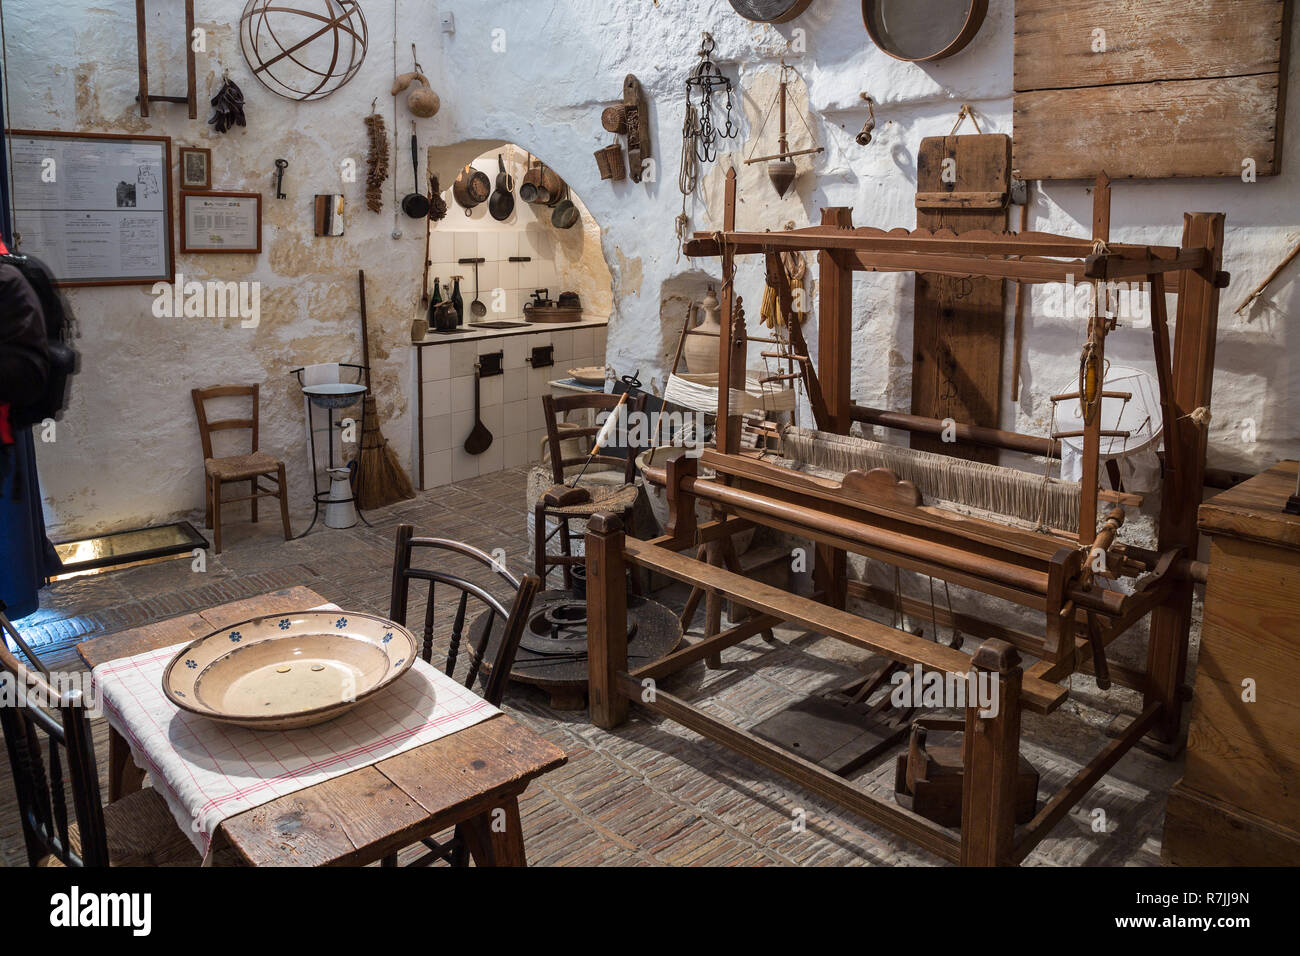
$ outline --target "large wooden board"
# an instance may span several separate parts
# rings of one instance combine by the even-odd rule
[[[1243,159],[1254,159],[1256,175],[1275,175],[1279,167],[1292,1],[1278,0],[1017,0],[1015,14],[1014,166],[1025,179],[1090,179],[1103,169],[1112,179],[1241,175]],[[1104,31],[1104,52],[1093,49],[1101,38],[1097,31]]]
[[[999,424],[1006,284],[1000,279],[971,279],[918,273],[915,281],[914,355],[911,410],[913,414],[994,428]],[[1003,134],[986,134],[923,138],[918,155],[917,194],[1006,194],[1010,184],[1011,140]],[[917,209],[917,226],[933,229],[947,227],[959,233],[974,230],[1006,231],[1006,208],[968,208],[956,207]],[[913,433],[910,447],[991,463],[997,460],[996,449],[961,443],[947,443],[933,437]],[[945,182],[945,160],[951,160],[950,170],[952,182]]]

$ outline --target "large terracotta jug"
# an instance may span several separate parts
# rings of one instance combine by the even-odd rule
[[[682,351],[690,374],[704,374],[717,373],[719,365],[720,304],[711,285],[698,308],[702,316],[700,323],[691,332],[708,334],[689,334]]]

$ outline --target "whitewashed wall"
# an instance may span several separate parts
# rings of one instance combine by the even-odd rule
[[[368,269],[379,402],[389,437],[409,435],[405,332],[419,291],[420,235],[407,219],[400,240],[391,239],[392,216],[364,213],[359,184],[341,187],[349,199],[348,233],[339,241],[310,238],[309,195],[338,188],[337,165],[344,156],[364,156],[363,117],[375,95],[388,113],[393,7],[384,0],[362,0],[372,35],[369,57],[353,83],[323,102],[296,106],[261,89],[241,60],[232,31],[243,0],[206,0],[199,23],[209,30],[209,54],[199,56],[200,93],[214,93],[225,66],[247,94],[250,127],[215,138],[179,107],[160,106],[148,121],[136,112],[134,23],[129,4],[110,9],[79,0],[11,0],[5,6],[13,126],[161,133],[213,148],[216,185],[270,190],[274,158],[288,158],[288,201],[266,198],[266,252],[260,257],[179,257],[187,276],[260,279],[264,284],[262,325],[251,333],[228,321],[153,319],[146,289],[95,289],[73,294],[83,322],[85,369],[57,443],[39,451],[50,519],[59,533],[123,526],[194,511],[201,504],[199,454],[187,389],[221,380],[264,378],[265,445],[302,461],[301,407],[284,372],[305,360],[357,356],[354,267]],[[738,18],[724,0],[399,0],[398,65],[406,71],[413,40],[443,102],[439,116],[421,123],[422,143],[449,146],[466,140],[513,141],[541,156],[571,182],[600,226],[614,284],[609,360],[621,369],[641,368],[643,381],[666,362],[659,294],[676,276],[712,266],[678,259],[672,223],[682,206],[676,183],[685,79],[704,29],[717,38],[719,63],[746,91],[744,136],[756,129],[787,41],[802,29],[805,51],[786,54],[804,77],[816,135],[827,147],[786,200],[777,201],[759,169],[742,171],[739,226],[756,229],[816,221],[823,205],[852,205],[857,224],[914,225],[915,156],[921,137],[949,133],[961,102],[972,103],[985,131],[1011,132],[1012,0],[991,0],[988,20],[971,46],[951,59],[921,66],[892,61],[867,40],[856,0],[817,0],[802,18],[778,28],[756,26]],[[1234,282],[1223,298],[1210,453],[1212,464],[1256,469],[1300,452],[1296,339],[1286,320],[1299,296],[1294,265],[1246,318],[1231,315],[1236,304],[1300,236],[1300,195],[1296,187],[1300,97],[1291,92],[1283,175],[1253,183],[1213,180],[1115,184],[1113,238],[1176,244],[1184,210],[1227,212],[1226,260]],[[907,405],[911,304],[910,278],[860,278],[856,288],[855,397],[873,404]],[[609,141],[598,120],[629,71],[640,77],[649,97],[659,175],[653,183],[601,183],[591,151]],[[1046,395],[1075,373],[1082,326],[1030,312],[1021,404],[1004,401],[1004,427],[1046,431]],[[1086,235],[1091,198],[1084,184],[1049,184],[1035,195],[1030,227]],[[709,172],[689,209],[694,229],[718,227],[722,171],[753,145],[739,141]],[[167,59],[158,41],[152,54],[152,81],[172,92],[184,81],[179,47]],[[1121,329],[1107,347],[1112,359],[1145,361],[1148,335]],[[880,126],[869,148],[852,139],[864,121],[863,90],[875,97]],[[751,268],[741,286],[755,320],[762,281]],[[453,15],[456,32],[444,36],[438,18]],[[409,175],[398,153],[393,159],[405,191]],[[1116,115],[1116,135],[1140,118]],[[307,476],[298,469],[295,492],[301,501]],[[1248,419],[1258,440],[1243,441]]]

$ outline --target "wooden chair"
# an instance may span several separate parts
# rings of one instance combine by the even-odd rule
[[[287,500],[287,487],[284,463],[259,450],[259,384],[245,386],[229,385],[192,390],[204,456],[205,484],[205,526],[213,529],[215,553],[220,554],[222,550],[221,529],[221,511],[224,504],[247,500],[251,502],[251,517],[253,522],[258,522],[258,498],[268,496],[279,498],[284,537],[288,541],[291,537]],[[249,454],[214,458],[211,434],[214,430],[249,429],[251,433],[251,445]],[[224,397],[251,397],[252,410],[250,418],[209,421],[204,404],[209,400]],[[249,481],[251,494],[222,500],[222,484]],[[264,477],[277,483],[274,488],[263,488],[259,480]]]
[[[571,543],[577,536],[570,531],[570,520],[589,518],[600,511],[621,514],[626,528],[632,528],[632,513],[639,491],[635,481],[635,459],[641,447],[628,447],[626,459],[606,454],[594,455],[587,477],[604,470],[621,471],[622,483],[610,485],[590,484],[591,500],[581,504],[566,506],[548,506],[540,496],[534,503],[534,550],[535,572],[544,587],[551,567],[558,565],[563,569],[565,589],[572,589],[572,566],[584,564],[584,557],[573,555]],[[573,411],[612,412],[622,396],[609,394],[556,396],[547,394],[542,396],[547,430],[552,484],[559,485],[572,476],[566,469],[579,470],[587,460],[585,455],[565,459],[561,444],[575,439],[592,438],[600,431],[600,424],[574,426],[569,422],[561,432],[561,416]],[[626,406],[628,412],[644,413],[646,395],[639,394],[628,399]],[[548,541],[556,535],[560,537],[561,556],[548,554],[546,547]],[[548,519],[555,519],[555,530],[547,531]]]
[[[201,865],[200,854],[178,826],[163,798],[150,787],[103,807],[85,699],[80,689],[55,689],[45,668],[30,651],[4,614],[0,612],[0,669],[15,691],[0,696],[0,720],[11,766],[20,820],[30,865],[103,866],[152,866]],[[33,666],[27,666],[10,651],[2,635],[11,637]],[[70,790],[73,815],[67,813]]]
[[[520,580],[483,551],[465,543],[441,538],[415,537],[413,526],[404,523],[397,528],[389,618],[397,623],[406,626],[411,581],[429,581],[423,627],[421,655],[426,662],[432,662],[437,584],[443,584],[459,593],[443,671],[473,691],[481,680],[481,697],[499,707],[533,601],[542,584],[538,578],[527,573]],[[477,583],[447,571],[413,567],[416,550],[429,552],[436,567],[443,567],[452,555],[460,555],[489,569],[514,592],[508,605]],[[429,838],[420,841],[431,850],[409,865],[422,866],[442,859],[454,866],[468,865],[468,848],[459,826],[454,837],[441,843]],[[484,607],[478,619],[469,621],[470,633],[465,633],[471,598]],[[395,855],[384,860],[386,866],[396,865]],[[457,664],[465,664],[460,678],[456,676]]]

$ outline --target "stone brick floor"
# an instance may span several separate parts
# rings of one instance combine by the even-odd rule
[[[852,814],[837,809],[744,758],[640,709],[614,734],[595,729],[581,712],[554,711],[546,694],[516,683],[507,694],[505,710],[566,750],[569,764],[533,783],[521,802],[529,860],[536,865],[932,865],[941,862]],[[503,548],[512,569],[530,567],[524,500],[525,471],[512,470],[439,489],[367,516],[372,524],[343,531],[319,529],[304,539],[283,542],[273,521],[250,524],[230,508],[225,531],[225,554],[208,556],[206,571],[197,573],[186,559],[56,583],[43,594],[42,609],[21,624],[51,667],[80,667],[73,648],[79,640],[294,584],[304,584],[344,606],[380,613],[388,611],[392,530],[401,522],[412,522],[420,532],[465,540],[487,550]],[[665,690],[706,705],[719,716],[748,727],[814,689],[852,676],[863,655],[843,645],[795,630],[778,630],[775,648],[756,637],[723,654],[724,668],[709,672],[700,663],[664,682]],[[1055,829],[1027,860],[1030,865],[1157,865],[1166,793],[1183,767],[1135,748]],[[1099,693],[1090,679],[1075,677],[1074,696],[1056,715],[1025,718],[1025,753],[1040,772],[1042,799],[1054,792],[1108,741],[1103,730],[1112,713],[1135,712],[1133,695]],[[25,865],[10,776],[0,779],[0,863]],[[892,792],[891,758],[858,778],[860,786]],[[102,769],[106,759],[106,725],[99,719],[94,730]],[[654,597],[679,608],[684,594],[668,588]],[[421,620],[422,606],[412,604],[412,620]],[[296,515],[295,528],[305,527],[306,516]]]

